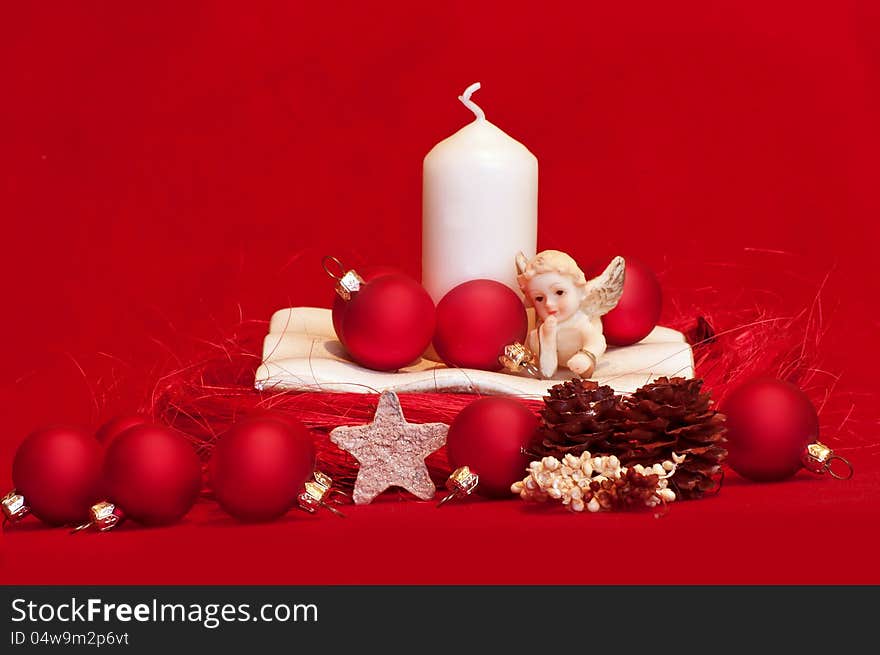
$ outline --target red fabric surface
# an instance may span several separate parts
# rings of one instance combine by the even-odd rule
[[[860,474],[847,482],[814,479],[806,472],[793,481],[774,485],[747,483],[731,475],[719,497],[671,505],[668,515],[658,520],[649,513],[580,515],[518,501],[477,501],[436,506],[390,494],[373,505],[344,508],[347,518],[294,512],[275,523],[246,526],[236,523],[212,503],[201,502],[181,525],[146,530],[128,523],[112,533],[70,535],[64,530],[43,530],[36,521],[27,521],[5,536],[6,580],[11,583],[152,584],[511,584],[825,584],[879,583],[880,577],[875,563],[880,483],[876,474],[865,471],[866,461],[856,459]]]
[[[2,282],[0,483],[6,488],[15,446],[33,427],[59,421],[92,425],[144,401],[156,372],[185,361],[198,339],[217,342],[239,318],[265,320],[277,307],[329,304],[331,292],[318,262],[328,252],[357,263],[388,264],[419,275],[421,160],[431,146],[470,120],[456,97],[473,80],[484,85],[475,97],[493,122],[529,147],[540,160],[540,248],[559,247],[584,260],[617,252],[638,257],[662,275],[666,322],[689,312],[697,292],[718,305],[808,307],[822,288],[822,363],[812,393],[822,407],[823,435],[857,465],[853,481],[799,479],[776,485],[753,485],[731,479],[717,499],[672,506],[670,515],[573,516],[527,508],[516,502],[476,502],[436,511],[430,505],[389,501],[351,511],[350,519],[296,516],[266,526],[237,526],[206,503],[176,527],[73,537],[30,520],[3,535],[2,580],[13,582],[880,582],[875,553],[880,476],[877,394],[878,291],[876,154],[880,148],[880,13],[874,3],[694,2],[578,3],[551,7],[488,3],[380,4],[259,3],[245,9],[212,2],[38,6],[22,2],[3,10],[3,85],[0,195],[4,225]]]

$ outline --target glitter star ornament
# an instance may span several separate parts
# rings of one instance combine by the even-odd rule
[[[360,426],[343,426],[332,429],[329,440],[355,457],[360,465],[353,493],[354,504],[368,504],[378,495],[393,485],[403,488],[422,500],[429,500],[434,496],[436,489],[430,478],[424,459],[445,444],[449,425],[441,423],[413,424],[406,421],[397,394],[388,390],[381,394],[372,423]]]

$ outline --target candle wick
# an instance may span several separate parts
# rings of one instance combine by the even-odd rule
[[[467,87],[462,95],[457,98],[469,109],[475,114],[477,120],[485,121],[485,113],[478,105],[471,100],[471,96],[473,93],[481,88],[481,84],[476,82]]]

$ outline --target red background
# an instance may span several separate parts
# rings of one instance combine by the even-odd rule
[[[438,514],[431,505],[393,502],[353,510],[349,520],[295,516],[268,526],[238,527],[209,505],[199,506],[181,527],[72,537],[30,521],[3,535],[3,579],[21,582],[880,582],[874,555],[880,493],[876,381],[878,367],[877,154],[880,149],[880,15],[873,2],[570,2],[522,9],[509,3],[251,3],[234,7],[212,2],[52,4],[15,3],[2,9],[1,187],[4,255],[0,260],[4,310],[0,339],[3,427],[0,437],[0,482],[7,488],[14,447],[30,429],[54,421],[91,424],[137,405],[156,362],[180,356],[181,339],[215,339],[240,318],[265,320],[277,308],[294,304],[327,306],[330,292],[318,262],[327,253],[419,273],[421,159],[432,145],[470,120],[456,97],[473,80],[484,85],[475,97],[492,121],[528,146],[540,160],[540,247],[561,247],[581,258],[614,252],[640,257],[662,274],[668,321],[693,289],[711,290],[717,302],[759,304],[740,292],[751,285],[802,309],[822,288],[824,366],[835,393],[850,400],[857,430],[825,435],[855,462],[858,475],[847,484],[804,477],[779,485],[749,485],[734,477],[716,500],[679,505],[661,522],[644,515],[578,517],[533,511],[516,502],[464,504]]]

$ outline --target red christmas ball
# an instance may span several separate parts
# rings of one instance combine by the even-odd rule
[[[646,337],[658,323],[662,307],[662,289],[653,271],[641,262],[630,257],[626,257],[623,293],[616,307],[602,317],[604,337],[609,345],[624,346],[636,343]],[[596,266],[592,268],[597,274],[603,270],[603,266]]]
[[[338,339],[345,346],[345,341],[343,337],[342,320],[348,306],[348,301],[344,300],[338,293],[334,293],[334,299],[332,307],[332,317],[334,330]],[[377,278],[386,275],[397,275],[402,274],[398,270],[388,266],[369,266],[357,269],[358,274],[368,283]]]
[[[510,487],[514,482],[523,478],[531,458],[523,452],[534,442],[538,425],[537,417],[521,402],[506,397],[488,397],[476,401],[464,408],[452,422],[447,435],[447,455],[452,468],[467,466],[479,476],[478,492],[486,496],[505,498],[511,497]]]
[[[316,457],[313,439],[306,427],[289,417],[284,421],[266,418],[249,419],[235,425],[219,439],[209,464],[209,476],[216,499],[230,515],[244,521],[266,521],[278,518],[293,506],[299,493],[314,470]]]
[[[201,487],[201,463],[192,446],[181,434],[163,426],[153,425],[141,425],[130,428],[117,436],[106,450],[104,466],[104,483],[109,499],[133,520],[146,525],[161,525],[173,523],[183,517],[195,503]]]
[[[99,443],[106,447],[120,434],[129,428],[141,425],[151,424],[152,422],[148,416],[141,414],[131,414],[118,416],[111,419],[100,426],[95,435]]]
[[[56,426],[36,430],[26,437],[17,450],[13,461],[12,476],[15,489],[22,495],[36,517],[51,525],[62,525],[80,522],[87,516],[89,508],[100,499],[102,448],[92,434],[78,428],[62,426]]]
[[[395,370],[411,363],[420,357],[428,346],[434,331],[435,311],[433,302],[422,286],[410,277],[400,274],[389,274],[380,276],[365,284],[346,302],[346,307],[341,319],[338,333],[351,357],[361,366],[382,371]]]
[[[802,466],[802,457],[808,444],[817,440],[819,429],[817,413],[809,399],[798,387],[778,379],[758,379],[739,386],[724,401],[722,411],[727,416],[728,464],[739,474],[754,481],[777,481],[792,477]]]
[[[482,279],[463,283],[450,290],[437,304],[437,322],[433,342],[437,354],[447,365],[494,371],[502,368],[498,358],[503,354],[505,346],[517,342],[524,342],[528,328],[528,320],[524,304],[518,295],[507,286],[494,280]]]

